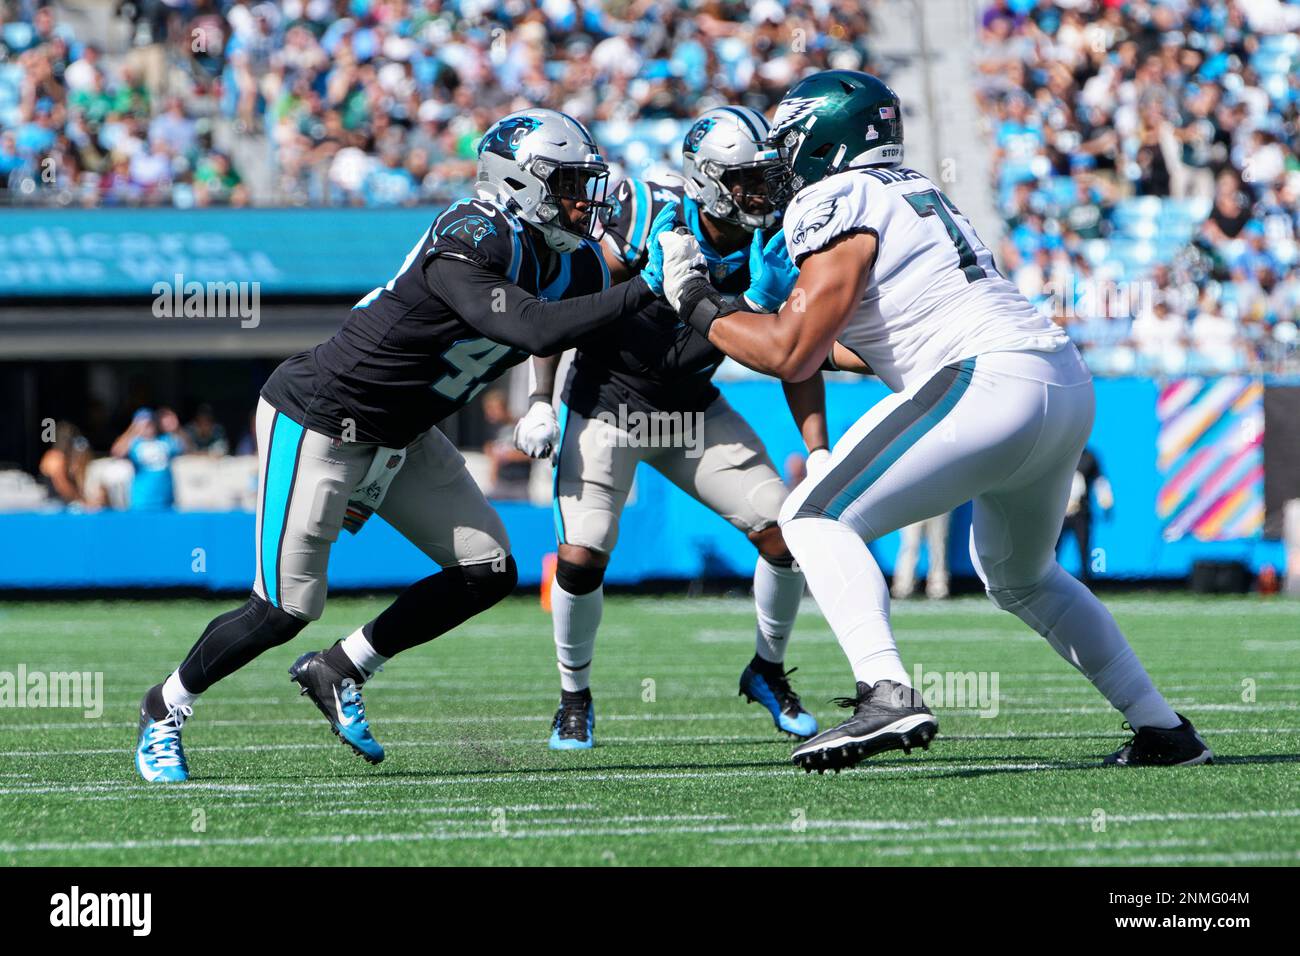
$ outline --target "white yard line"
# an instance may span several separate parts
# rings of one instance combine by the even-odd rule
[[[760,746],[777,745],[792,746],[792,740],[774,735],[766,736],[757,731],[753,734],[616,736],[600,735],[601,743],[618,746],[644,744],[734,744]],[[976,734],[942,734],[939,740],[954,742],[1011,740],[1074,739],[1118,740],[1124,736],[1124,731],[1078,731],[1074,732],[1011,731],[1002,733]],[[392,749],[459,747],[472,745],[495,746],[540,746],[545,742],[542,736],[504,738],[464,738],[437,740],[410,740],[385,738],[384,744]],[[203,753],[228,752],[260,752],[336,750],[341,746],[336,742],[288,743],[229,745],[204,745],[194,749]],[[53,759],[75,756],[100,756],[121,754],[130,747],[75,749],[0,751],[0,758]],[[1199,731],[1206,736],[1253,735],[1300,735],[1300,728],[1258,728],[1212,728]]]
[[[624,771],[614,768],[605,771],[581,772],[523,771],[489,776],[475,773],[438,777],[402,778],[387,777],[349,778],[346,785],[351,789],[450,786],[461,787],[482,785],[596,782],[623,782],[641,780],[665,781],[730,778],[757,778],[794,775],[800,772],[790,765],[758,769],[683,771]],[[338,780],[236,784],[196,781],[178,785],[145,786],[134,780],[108,780],[83,783],[0,787],[0,796],[23,796],[45,793],[79,794],[86,793],[129,793],[132,799],[153,796],[181,798],[199,791],[251,793],[255,792],[301,794],[305,791],[338,791]],[[947,763],[919,761],[909,766],[860,766],[853,771],[857,776],[926,773],[947,774],[970,771],[1022,772],[1071,768],[1069,764],[1028,762],[1024,763]]]
[[[605,837],[662,837],[668,835],[697,835],[719,837],[728,834],[747,835],[710,842],[749,842],[770,847],[774,838],[784,842],[863,842],[863,834],[790,834],[788,824],[749,824],[745,823],[677,824],[651,827],[629,826],[536,827],[530,823],[513,827],[507,817],[497,830],[437,829],[422,832],[355,834],[301,834],[290,836],[204,837],[153,840],[85,841],[41,841],[29,843],[0,843],[0,853],[29,853],[146,850],[177,848],[336,845],[472,840],[587,839]],[[876,848],[873,853],[893,856],[1039,853],[1080,851],[1109,852],[1138,849],[1209,846],[1208,837],[1147,840],[1100,839],[1071,843],[1021,843],[1003,846],[986,842]],[[1286,859],[1300,858],[1300,851],[1282,855],[1268,854]],[[1226,856],[1240,860],[1243,854],[1202,854],[1198,856]],[[1191,815],[1198,819],[1219,819],[1219,814]]]

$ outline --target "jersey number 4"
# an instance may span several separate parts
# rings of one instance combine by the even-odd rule
[[[498,343],[486,338],[457,341],[442,356],[443,360],[457,372],[445,375],[433,384],[432,388],[440,394],[453,401],[468,402],[484,388],[488,381],[495,377],[495,366],[512,350],[509,346]]]
[[[953,218],[956,209],[944,194],[934,189],[906,195],[907,200],[920,217],[938,216],[944,225],[957,251],[959,259],[959,267],[969,283],[989,277],[987,273],[977,262],[976,254],[969,241]]]

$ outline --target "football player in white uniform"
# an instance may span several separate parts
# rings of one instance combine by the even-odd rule
[[[689,235],[662,234],[664,293],[681,317],[724,352],[756,370],[798,382],[825,365],[878,374],[895,394],[868,410],[836,445],[827,469],[803,482],[786,501],[779,521],[785,538],[852,666],[857,693],[843,702],[854,715],[794,749],[793,762],[807,770],[839,770],[881,751],[929,746],[938,722],[911,687],[891,634],[887,585],[865,542],[974,499],[971,556],[992,602],[1020,617],[1088,678],[1135,730],[1132,738],[1105,761],[1119,766],[1209,763],[1212,752],[1185,718],[1174,712],[1156,688],[1102,602],[1056,563],[1055,546],[1076,463],[1093,426],[1094,400],[1090,374],[1063,330],[1038,313],[1000,273],[969,222],[934,183],[904,166],[901,104],[891,89],[874,77],[854,71],[828,71],[805,78],[790,91],[776,110],[771,141],[785,162],[772,196],[779,208],[789,199],[784,221],[789,253],[801,276],[785,307],[773,314],[739,311],[716,294],[698,270],[703,261]]]

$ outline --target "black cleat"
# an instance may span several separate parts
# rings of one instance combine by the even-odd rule
[[[881,752],[900,749],[907,753],[916,747],[927,749],[938,730],[937,719],[923,703],[920,694],[905,685],[885,680],[872,685],[858,682],[856,697],[835,700],[841,706],[854,708],[853,716],[837,726],[818,735],[795,749],[791,761],[807,772],[833,770],[837,772]]]
[[[383,748],[374,738],[368,726],[360,686],[352,677],[342,674],[329,664],[324,653],[311,652],[301,656],[289,669],[290,678],[302,687],[302,695],[308,696],[327,719],[334,733],[360,756],[372,764],[377,764],[385,758]]]
[[[594,729],[595,721],[593,700],[589,689],[578,692],[562,692],[561,702],[553,720],[548,746],[553,750],[572,750],[591,749],[594,745]]]
[[[1188,766],[1213,763],[1212,751],[1187,718],[1178,713],[1181,722],[1179,726],[1171,729],[1144,727],[1134,730],[1134,736],[1118,750],[1104,758],[1104,766]],[[1125,724],[1126,729],[1133,729]]]

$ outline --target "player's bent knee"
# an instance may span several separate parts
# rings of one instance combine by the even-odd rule
[[[556,583],[568,594],[579,596],[593,592],[602,586],[606,567],[583,566],[561,558],[557,561],[556,574]]]
[[[518,584],[518,574],[517,565],[512,555],[506,555],[503,562],[497,558],[492,561],[459,566],[468,591],[481,611],[491,607],[512,593]]]
[[[774,566],[787,568],[793,565],[794,558],[785,542],[784,537],[778,525],[774,524],[750,533],[748,537],[758,550],[762,558]]]
[[[261,629],[268,637],[267,646],[278,646],[291,640],[306,627],[308,623],[319,618],[321,613],[318,609],[313,617],[291,613],[283,609],[272,606],[254,594],[249,601],[258,601],[265,605],[264,625]]]
[[[747,501],[753,515],[757,515],[761,523],[772,524],[776,523],[789,496],[788,490],[780,478],[773,474],[771,478],[759,483],[751,489],[747,495]]]
[[[1050,589],[1052,580],[1058,569],[1065,574],[1058,564],[1051,567],[1037,580],[1032,584],[1014,587],[996,586],[986,583],[985,588],[987,594],[994,605],[1003,610],[1019,615],[1045,591]]]

